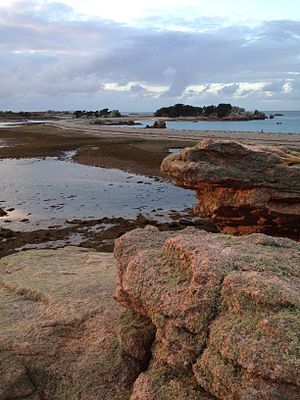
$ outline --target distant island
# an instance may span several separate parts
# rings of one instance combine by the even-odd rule
[[[226,120],[230,121],[257,120],[262,120],[268,118],[266,114],[257,110],[253,112],[246,111],[245,109],[225,103],[221,103],[217,106],[213,105],[201,107],[197,107],[189,105],[181,104],[176,104],[173,106],[160,108],[154,113],[155,117],[174,118],[192,118],[196,120]]]
[[[26,112],[22,111],[17,112],[11,111],[6,111],[0,110],[0,121],[17,121],[38,120],[42,119],[53,120],[57,120],[66,116],[70,115],[70,112],[66,111],[55,111],[51,110],[45,111],[29,111],[31,112],[25,111]]]
[[[101,125],[139,125],[134,119],[151,119],[154,117],[165,119],[177,119],[199,121],[212,120],[235,121],[263,120],[268,118],[272,119],[276,116],[283,116],[279,113],[274,113],[269,116],[257,109],[253,112],[247,111],[243,108],[232,105],[228,103],[221,103],[217,105],[212,105],[200,107],[189,105],[179,103],[168,107],[163,107],[157,110],[152,114],[143,115],[136,113],[130,114],[130,120],[128,115],[124,115],[117,109],[104,108],[96,111],[79,110],[71,111],[55,111],[51,110],[45,111],[21,111],[17,112],[9,111],[0,111],[0,121],[21,121],[36,120],[86,119],[91,121],[89,123]],[[158,125],[161,128],[161,119]]]

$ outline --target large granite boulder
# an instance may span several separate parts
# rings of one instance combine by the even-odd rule
[[[194,212],[203,217],[209,217],[224,233],[235,234],[246,234],[257,232],[280,236],[286,236],[298,240],[300,239],[300,154],[294,151],[276,147],[259,145],[248,145],[230,141],[210,140],[204,140],[194,147],[185,149],[178,153],[174,153],[166,157],[162,162],[161,169],[164,174],[172,177],[176,185],[196,190],[198,202]]]
[[[125,353],[119,343],[119,321],[125,311],[113,298],[115,283],[115,263],[112,254],[99,253],[81,248],[68,247],[60,250],[32,250],[11,255],[0,260],[0,399],[57,400],[96,400],[128,400],[132,391],[132,384],[143,369],[145,360],[149,358],[147,351],[148,342],[143,342],[143,352],[136,358]],[[135,327],[129,320],[126,327],[129,332],[134,332]]]
[[[149,342],[154,331],[149,328],[149,319],[156,330],[149,367],[136,380],[130,400],[166,400],[170,399],[193,400],[299,400],[300,392],[300,244],[288,239],[271,237],[261,234],[254,234],[243,237],[210,233],[189,228],[179,233],[162,232],[151,226],[144,229],[135,229],[117,240],[115,247],[118,273],[117,280],[116,299],[140,318],[139,322],[143,338],[143,344],[147,342],[144,337],[149,332]],[[136,334],[136,341],[139,348],[141,341]]]

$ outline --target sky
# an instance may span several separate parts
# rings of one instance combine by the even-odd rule
[[[98,110],[103,108],[118,109],[122,111],[154,111],[161,107],[181,103],[201,106],[224,102],[254,110],[300,110],[300,0],[253,0],[249,1],[233,0],[107,0],[0,0],[0,110],[26,111],[35,110]]]

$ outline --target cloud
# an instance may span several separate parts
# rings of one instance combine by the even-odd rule
[[[64,4],[30,1],[20,1],[1,9],[0,26],[0,108],[38,108],[43,104],[51,103],[51,108],[88,108],[87,104],[94,109],[104,106],[123,109],[155,109],[163,105],[187,101],[202,105],[208,102],[229,102],[256,108],[268,101],[296,106],[300,99],[300,73],[299,69],[300,51],[300,21],[267,21],[255,26],[224,23],[224,19],[216,18],[198,17],[196,30],[195,21],[177,20],[175,25],[184,25],[187,29],[171,29],[152,28],[145,24],[143,28],[131,26],[99,18],[84,18],[71,7]],[[155,27],[155,15],[152,22]]]

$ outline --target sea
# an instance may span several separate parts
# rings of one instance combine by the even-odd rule
[[[300,111],[264,111],[268,117],[272,114],[284,114],[281,116],[275,116],[274,119],[257,120],[249,121],[199,121],[195,122],[191,121],[166,121],[167,127],[168,129],[181,130],[201,130],[224,131],[260,132],[281,133],[296,133],[300,134]],[[153,124],[156,118],[152,120],[137,120],[142,124],[140,127]]]
[[[0,121],[0,128],[7,128],[15,126],[23,125],[28,124],[41,124],[49,122],[52,122],[49,120],[27,120],[25,121]]]
[[[272,114],[284,114],[281,116],[275,116],[274,119],[257,120],[249,121],[194,121],[166,121],[167,127],[168,129],[179,130],[193,130],[230,131],[253,132],[287,133],[300,133],[300,111],[264,111],[268,117]],[[52,121],[45,121],[29,120],[25,122],[0,122],[0,127],[7,127],[30,123],[36,123],[38,124]],[[138,122],[142,125],[131,126],[129,127],[141,128],[154,124],[155,118],[148,120],[138,119],[134,122]],[[148,113],[135,113],[135,115],[141,114],[142,115],[152,115],[152,113]],[[130,115],[130,113],[124,113],[124,115]]]

